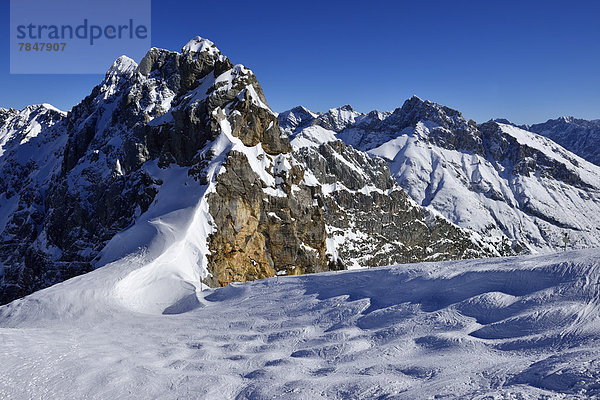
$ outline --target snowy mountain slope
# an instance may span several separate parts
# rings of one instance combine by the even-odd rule
[[[154,304],[156,292],[137,293],[137,306],[118,287],[130,283],[126,278],[146,264],[137,257],[129,257],[31,295],[0,308],[0,350],[3,356],[0,366],[0,396],[4,398],[206,398],[257,398],[408,399],[433,397],[486,399],[593,398],[599,396],[600,358],[600,295],[598,290],[600,253],[597,249],[549,255],[406,265],[364,270],[275,278],[194,292],[161,315],[151,308],[139,309],[138,304]]]
[[[60,172],[62,154],[66,143],[65,126],[65,114],[51,106],[44,104],[17,110],[12,109],[0,111],[0,285],[0,297],[10,299],[30,293],[32,286],[36,286],[36,279],[16,268],[10,268],[20,256],[29,257],[39,248],[46,248],[46,239],[44,235],[37,236],[36,232],[44,217],[45,209],[45,197],[48,185]],[[55,268],[49,269],[43,273],[48,276],[60,276],[64,279],[85,272],[73,264],[59,271]],[[47,248],[50,253],[53,248]],[[30,238],[24,240],[18,238]]]
[[[0,222],[8,228],[0,232],[0,304],[128,256],[141,257],[147,266],[128,277],[123,295],[137,297],[139,293],[154,292],[166,295],[150,308],[160,311],[175,298],[183,301],[199,285],[219,286],[283,274],[299,274],[345,268],[386,265],[392,263],[467,258],[513,253],[503,241],[487,241],[412,203],[392,179],[385,162],[373,162],[363,153],[327,144],[321,148],[312,148],[317,135],[307,136],[307,152],[293,154],[288,134],[280,129],[277,115],[270,108],[255,74],[243,65],[233,65],[210,41],[197,37],[184,46],[181,53],[152,48],[138,64],[124,55],[115,61],[99,85],[66,115],[43,105],[44,119],[28,109],[0,126],[4,154],[0,156],[4,181],[11,184],[0,197]],[[327,129],[339,130],[349,124],[376,124],[390,115],[378,113],[362,116],[348,106],[318,116],[300,108],[287,114],[287,122],[304,128],[303,121],[318,118]],[[33,146],[44,146],[35,155],[30,154]],[[13,115],[13,111],[1,110],[1,115]]]
[[[466,121],[458,111],[413,97],[400,108],[391,113],[353,114],[353,122],[332,127],[323,113],[312,119],[305,116],[302,127],[287,123],[285,112],[280,117],[280,125],[293,137],[304,138],[318,127],[324,130],[321,141],[340,139],[356,148],[388,160],[392,174],[403,189],[420,204],[438,212],[460,227],[471,229],[484,237],[511,244],[514,250],[531,252],[551,250],[564,246],[563,238],[567,235],[571,246],[583,248],[600,245],[600,169],[542,136],[505,124],[491,122],[478,126],[472,121]],[[336,115],[337,111],[331,110],[326,115]]]
[[[534,251],[557,248],[563,245],[562,238],[566,233],[578,247],[596,246],[600,238],[598,230],[600,214],[599,180],[600,170],[581,159],[571,164],[555,144],[532,140],[531,134],[510,126],[494,124],[483,128],[488,157],[434,146],[430,148],[418,138],[429,133],[427,127],[419,124],[414,132],[371,150],[372,154],[383,156],[390,160],[393,174],[400,183],[417,201],[442,213],[460,226],[469,227],[485,235],[505,235]],[[556,147],[554,152],[542,152],[550,146]],[[517,155],[512,157],[508,152]]]
[[[19,230],[4,231],[0,248],[1,278],[0,299],[3,303],[128,255],[142,255],[148,264],[147,274],[133,277],[142,291],[171,287],[173,296],[185,296],[188,288],[200,285],[200,278],[215,286],[284,273],[319,272],[327,268],[322,212],[313,199],[320,192],[303,184],[303,172],[291,156],[289,140],[279,129],[276,116],[269,108],[259,83],[253,73],[242,65],[233,65],[208,39],[194,38],[179,53],[153,48],[139,64],[124,56],[115,61],[100,84],[66,116],[60,113],[60,129],[38,129],[33,117],[22,116],[25,131],[35,129],[28,137],[50,138],[54,140],[40,155],[53,154],[48,166],[34,164],[21,176],[13,176],[8,168],[2,172],[10,180],[30,181],[32,176],[41,176],[31,186],[38,197],[21,196],[22,206],[2,196],[4,220],[12,219]],[[7,165],[14,165],[31,144],[23,139],[16,150],[4,154]],[[7,122],[5,130],[15,137],[26,136]],[[3,148],[12,144],[2,130]],[[180,291],[172,288],[182,285],[187,289]]]
[[[307,172],[322,188],[326,222],[328,251],[336,262],[349,268],[372,267],[409,262],[472,258],[513,254],[511,248],[500,241],[488,240],[473,232],[461,229],[437,213],[429,211],[412,200],[393,179],[388,166],[384,160],[370,157],[367,153],[355,149],[336,139],[334,132],[315,125],[302,130],[291,142],[294,156]]]
[[[46,104],[42,105],[30,106],[22,110],[0,110],[0,171],[3,178],[0,182],[0,192],[6,197],[17,195],[28,185],[35,186],[46,180],[48,175],[52,173],[55,165],[56,152],[60,152],[65,141],[60,137],[64,130],[64,118],[66,114]],[[0,224],[0,230],[4,229],[4,224]]]
[[[600,120],[594,120],[590,121],[568,117],[560,117],[560,118],[541,123],[523,127],[523,128],[541,135],[547,137],[570,151],[595,164],[600,166]]]

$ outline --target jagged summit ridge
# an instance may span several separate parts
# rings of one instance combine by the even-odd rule
[[[133,72],[137,70],[138,64],[132,59],[124,55],[122,55],[113,63],[107,72],[106,76],[115,74],[119,75],[130,76]]]
[[[0,110],[0,156],[4,153],[15,149],[40,133],[46,128],[49,128],[63,119],[67,114],[47,103],[36,105],[30,105],[21,110],[9,109],[4,109]]]

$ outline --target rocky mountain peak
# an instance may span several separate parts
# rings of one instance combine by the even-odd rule
[[[539,134],[545,136],[596,165],[600,165],[600,152],[597,151],[600,146],[600,120],[586,120],[563,116],[556,119],[552,119],[540,124],[535,124],[527,127],[528,130]]]
[[[10,146],[15,148],[26,139],[35,137],[54,125],[65,120],[66,113],[48,104],[29,105],[21,110],[12,109],[4,109],[0,114],[0,155],[2,150],[7,151]]]
[[[303,106],[297,106],[285,112],[292,112],[292,113],[301,115],[303,114],[310,115],[314,117],[315,117],[319,114],[314,113],[307,108]]]
[[[336,132],[340,132],[361,119],[364,115],[355,111],[349,104],[344,106],[330,109],[327,113],[320,114],[314,124],[321,126],[325,128]]]
[[[278,115],[278,119],[285,127],[284,129],[287,134],[293,137],[297,131],[301,129],[305,128],[313,124],[318,117],[318,114],[313,112],[302,106],[297,106],[289,110],[283,112]]]
[[[575,118],[571,116],[562,116],[558,118],[558,121],[566,123],[570,123],[574,122]]]
[[[284,119],[290,118],[290,122],[298,122],[301,120],[307,121],[316,119],[319,114],[311,111],[303,106],[297,106],[280,114]]]
[[[492,122],[504,124],[509,125],[518,126],[518,125],[505,118],[493,118],[495,119],[491,119],[487,122]]]
[[[109,69],[106,74],[107,78],[109,76],[117,75],[126,77],[130,77],[138,68],[138,64],[132,59],[124,55],[122,55],[113,63]]]
[[[460,112],[451,108],[437,104],[428,100],[423,100],[415,95],[404,102],[402,107],[394,111],[393,115],[395,119],[400,119],[408,126],[413,126],[420,121],[430,121],[444,127],[467,123]]]
[[[157,48],[150,49],[138,66],[125,56],[116,60],[101,83],[66,116],[57,114],[65,122],[50,134],[46,127],[41,127],[42,137],[54,139],[52,148],[36,163],[27,164],[18,177],[7,169],[2,173],[16,178],[1,181],[10,185],[11,201],[1,208],[0,222],[6,225],[0,244],[0,265],[6,265],[0,278],[0,301],[4,302],[125,256],[153,243],[113,239],[119,233],[143,238],[153,231],[159,241],[166,239],[154,226],[172,211],[189,217],[172,225],[179,233],[179,244],[191,262],[173,266],[198,285],[200,278],[213,285],[272,276],[277,272],[298,273],[326,270],[324,223],[321,209],[314,202],[319,190],[303,184],[304,171],[292,158],[289,137],[280,129],[276,114],[270,109],[256,76],[244,65],[234,65],[207,40],[195,38],[179,53]],[[156,272],[172,278],[167,269]],[[15,159],[8,158],[5,165],[14,165]],[[195,218],[194,213],[199,209],[206,210]]]
[[[182,49],[182,54],[190,54],[194,56],[199,53],[208,53],[212,55],[220,55],[221,53],[214,43],[207,39],[197,36],[189,41]]]
[[[411,109],[417,107],[421,107],[427,103],[434,104],[430,102],[431,101],[421,99],[421,98],[416,95],[412,95],[411,97],[405,100],[402,107],[401,108],[407,109]]]
[[[62,121],[66,115],[66,113],[48,104],[40,104],[38,105],[30,105],[21,110],[9,109],[3,109],[0,113],[0,154],[8,150],[9,147],[16,147],[22,142],[36,136],[45,128],[50,127],[58,122]]]

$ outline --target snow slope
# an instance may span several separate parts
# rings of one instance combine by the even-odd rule
[[[274,278],[192,293],[186,300],[172,305],[165,314],[142,312],[121,297],[118,288],[127,276],[145,264],[140,256],[130,256],[99,269],[38,292],[0,308],[0,398],[164,398],[313,399],[318,398],[359,399],[472,398],[485,399],[592,398],[600,396],[600,290],[600,250],[594,249],[550,255],[394,266],[375,269]],[[139,304],[154,300],[141,293],[137,299]]]
[[[392,174],[400,184],[418,203],[436,210],[460,226],[472,229],[485,235],[496,236],[506,235],[510,238],[526,242],[532,251],[537,251],[560,247],[563,235],[568,233],[574,245],[579,247],[596,246],[600,244],[600,233],[597,228],[600,224],[600,168],[580,158],[545,138],[509,125],[499,124],[502,133],[517,141],[519,145],[535,149],[579,176],[588,189],[568,185],[550,175],[536,174],[515,174],[500,163],[477,154],[433,145],[422,139],[430,134],[430,128],[421,122],[413,129],[407,128],[396,138],[376,148],[369,150],[370,154],[381,156],[389,161]]]

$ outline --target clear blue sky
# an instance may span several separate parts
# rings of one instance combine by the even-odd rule
[[[467,117],[480,122],[499,116],[520,123],[533,123],[564,115],[593,119],[600,118],[600,2],[594,1],[385,1],[279,1],[275,2],[182,0],[177,2],[153,1],[152,42],[154,46],[177,50],[191,38],[198,35],[211,39],[232,62],[245,64],[257,74],[272,109],[281,111],[300,104],[318,112],[348,103],[360,111],[395,109],[413,94],[458,109]],[[46,102],[67,110],[80,101],[102,79],[102,75],[9,75],[9,23],[8,0],[1,0],[2,31],[0,77],[0,106],[21,108],[28,104]]]

